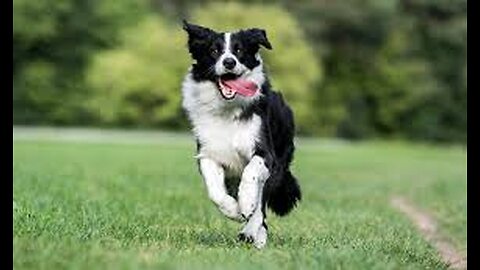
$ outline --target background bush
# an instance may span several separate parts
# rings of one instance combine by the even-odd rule
[[[89,111],[103,123],[111,125],[150,126],[162,126],[177,127],[182,123],[180,86],[189,64],[189,56],[185,52],[185,42],[184,33],[178,25],[171,26],[158,16],[152,15],[144,18],[134,26],[125,30],[121,35],[119,44],[115,49],[103,51],[94,55],[87,74],[87,81],[92,90],[88,105]]]
[[[230,1],[118,0],[92,1],[88,0],[42,1],[14,0],[13,68],[14,72],[14,124],[95,125],[184,129],[188,126],[180,109],[180,83],[190,62],[185,46],[186,38],[181,29],[182,18],[220,30],[247,27],[261,27],[266,29],[274,51],[261,51],[272,79],[273,86],[285,95],[295,111],[299,133],[322,136],[337,136],[354,139],[379,137],[466,143],[466,0],[425,0],[265,1],[244,1],[240,3]]]

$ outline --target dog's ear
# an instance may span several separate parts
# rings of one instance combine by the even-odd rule
[[[189,39],[204,39],[215,33],[213,30],[205,27],[188,23],[184,18],[183,23],[183,29],[188,33],[189,37]]]
[[[201,26],[188,23],[186,20],[183,20],[183,28],[188,34],[188,49],[193,59],[197,59],[203,55],[204,50],[216,33],[216,32],[208,28]]]
[[[273,48],[272,47],[267,37],[266,31],[262,29],[256,28],[252,28],[245,31],[247,39],[251,44],[261,45],[267,49],[271,50]]]

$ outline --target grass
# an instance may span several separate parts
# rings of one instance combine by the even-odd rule
[[[81,140],[81,132],[74,132],[79,138],[53,136],[34,130],[15,129],[14,156],[14,269],[446,269],[438,254],[421,236],[407,218],[390,206],[389,201],[393,194],[403,195],[433,213],[440,223],[442,231],[459,247],[466,246],[466,150],[460,147],[443,147],[397,142],[350,143],[339,141],[299,139],[293,170],[299,179],[303,190],[304,198],[298,209],[283,219],[270,214],[268,218],[270,238],[266,248],[260,251],[235,240],[240,225],[223,218],[208,199],[193,157],[195,146],[189,136],[133,133],[107,134],[97,141],[93,135],[87,140]]]

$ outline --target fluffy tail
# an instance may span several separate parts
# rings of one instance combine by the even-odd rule
[[[266,202],[269,208],[276,214],[280,216],[284,216],[288,214],[297,204],[297,202],[301,200],[301,193],[299,185],[295,177],[291,173],[290,171],[286,171],[285,173],[280,176],[272,176],[266,183],[265,192],[266,198]]]

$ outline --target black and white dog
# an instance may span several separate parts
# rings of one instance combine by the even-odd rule
[[[289,169],[294,150],[294,124],[292,112],[279,93],[272,91],[259,54],[260,45],[267,49],[273,49],[264,30],[255,28],[233,32],[220,33],[205,27],[194,25],[184,21],[184,29],[188,34],[188,49],[195,63],[191,67],[182,84],[183,107],[189,117],[197,143],[199,169],[203,178],[210,198],[224,215],[234,220],[246,223],[238,236],[240,240],[252,243],[259,248],[263,247],[267,240],[266,205],[276,214],[282,216],[288,214],[301,198],[300,187]]]

